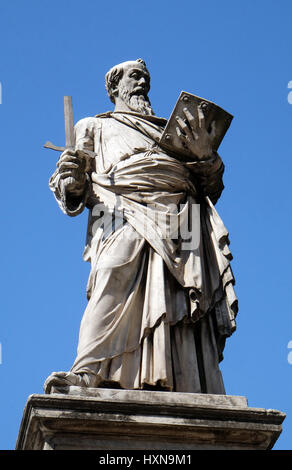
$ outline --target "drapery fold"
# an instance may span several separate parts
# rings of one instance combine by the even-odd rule
[[[87,205],[90,211],[84,259],[92,264],[87,290],[89,301],[81,322],[77,355],[71,371],[79,374],[89,373],[96,377],[96,386],[118,385],[124,388],[141,388],[157,386],[170,390],[193,392],[225,393],[219,366],[226,338],[234,332],[237,301],[233,288],[234,278],[231,270],[228,232],[209,198],[198,196],[195,179],[187,166],[164,152],[145,133],[138,144],[133,137],[139,132],[127,125],[127,131],[119,121],[103,118],[84,132],[85,123],[77,127],[77,145],[99,151],[90,176],[90,187],[79,204]],[[65,197],[61,195],[57,170],[49,183],[62,210],[70,215]],[[114,132],[117,136],[119,147],[104,137]],[[185,240],[182,232],[186,232],[186,221],[191,228]],[[131,150],[131,142],[136,142]],[[122,157],[123,141],[125,146]],[[129,132],[129,140],[125,132]]]

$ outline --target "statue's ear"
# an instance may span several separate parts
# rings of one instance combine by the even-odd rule
[[[116,98],[117,97],[119,93],[118,88],[118,84],[112,84],[111,90],[111,94],[113,98]]]

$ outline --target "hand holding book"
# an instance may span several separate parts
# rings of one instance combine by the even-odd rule
[[[183,108],[185,119],[182,119],[180,116],[176,116],[177,125],[176,130],[178,136],[183,146],[192,154],[200,160],[211,157],[213,153],[213,142],[216,135],[216,124],[213,120],[210,125],[211,129],[210,133],[206,128],[205,121],[205,117],[201,106],[197,105],[197,121],[187,107]]]
[[[233,116],[215,104],[207,100],[183,91],[182,90],[161,137],[159,145],[168,151],[175,157],[185,160],[192,161],[196,160],[200,161],[213,155],[217,150],[221,142],[231,123]]]

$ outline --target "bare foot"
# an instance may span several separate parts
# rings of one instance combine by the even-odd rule
[[[76,374],[72,372],[65,372],[61,371],[59,372],[53,372],[46,380],[44,384],[44,392],[47,394],[51,393],[52,387],[66,387],[71,386],[90,387],[92,380],[90,380],[91,375],[85,374]]]

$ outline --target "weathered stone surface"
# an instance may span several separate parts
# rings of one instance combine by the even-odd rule
[[[16,449],[24,449],[39,450],[43,449],[108,450],[150,450],[155,449],[166,450],[225,449],[271,449],[281,432],[285,414],[279,411],[248,407],[246,397],[166,392],[138,391],[69,387],[60,394],[56,393],[49,395],[32,395],[28,398],[20,428]]]
[[[76,358],[70,370],[54,372],[46,380],[44,386],[45,393],[50,393],[52,386],[103,387],[137,390],[153,389],[180,392],[224,394],[225,390],[219,364],[222,359],[226,339],[232,335],[236,328],[237,300],[233,286],[235,282],[230,264],[232,257],[229,247],[229,234],[214,206],[224,187],[223,181],[224,163],[216,151],[229,125],[221,125],[225,119],[215,104],[184,92],[170,121],[171,128],[176,136],[167,151],[162,139],[168,120],[156,116],[149,100],[150,74],[142,58],[121,63],[110,69],[106,75],[106,88],[115,110],[78,120],[73,130],[73,113],[70,97],[65,97],[66,146],[50,179],[49,185],[62,211],[73,218],[85,210],[89,211],[87,234],[84,260],[92,263],[87,289],[88,302],[81,324]],[[46,147],[57,149],[54,145],[47,143]]]

